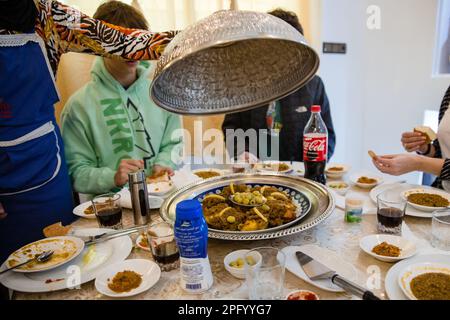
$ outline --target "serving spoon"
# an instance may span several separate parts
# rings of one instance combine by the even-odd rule
[[[234,198],[235,195],[231,195],[229,198],[229,199],[233,204],[244,207],[255,208],[263,206],[267,202],[267,198],[263,197],[263,202],[259,204],[243,204],[235,201]]]
[[[46,251],[42,253],[33,258],[26,261],[11,268],[4,270],[0,272],[0,275],[15,269],[28,264],[34,261],[41,263],[48,261],[52,256],[54,252],[55,251]]]

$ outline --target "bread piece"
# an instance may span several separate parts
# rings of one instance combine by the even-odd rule
[[[61,222],[59,222],[48,226],[43,229],[44,236],[47,238],[61,236],[65,236],[71,231],[72,227],[70,226],[63,226]]]
[[[375,159],[377,156],[374,151],[369,150],[368,153],[371,158],[375,160]]]
[[[148,184],[162,182],[169,182],[170,180],[169,175],[167,171],[163,171],[156,175],[149,176],[146,180]]]
[[[437,139],[437,135],[436,134],[431,128],[424,126],[419,126],[414,129],[414,132],[419,133],[420,133],[425,137],[427,138],[426,143],[427,144],[428,144]]]

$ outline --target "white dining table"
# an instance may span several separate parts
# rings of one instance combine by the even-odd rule
[[[379,261],[365,253],[359,248],[359,242],[362,237],[377,233],[377,220],[374,203],[369,199],[369,191],[352,186],[350,191],[361,194],[366,200],[366,209],[361,223],[351,224],[344,221],[343,198],[336,197],[337,207],[329,218],[321,224],[302,233],[277,239],[247,242],[233,241],[226,241],[210,239],[208,243],[209,257],[214,278],[214,283],[211,289],[200,295],[190,295],[183,291],[179,284],[179,269],[163,273],[158,283],[146,292],[130,298],[139,300],[154,299],[184,299],[188,300],[211,299],[248,299],[248,293],[247,286],[244,280],[237,279],[225,270],[223,260],[226,255],[235,250],[269,246],[281,249],[291,246],[313,245],[332,252],[354,268],[358,284],[365,286],[373,280],[374,274],[379,280],[373,289],[374,293],[382,299],[387,299],[384,280],[388,271],[394,264]],[[78,288],[44,293],[31,293],[13,292],[13,299],[111,299],[97,292],[92,280]],[[408,237],[418,243],[419,253],[432,249],[429,243],[431,233],[431,219],[410,217],[406,216],[404,221],[403,230],[404,236]],[[350,294],[331,292],[318,288],[287,271],[285,279],[285,293],[300,289],[306,289],[316,292],[322,300],[339,300],[358,299]],[[153,260],[151,253],[143,250],[135,246],[127,259],[139,258]],[[73,224],[74,228],[88,228],[97,227],[97,220],[80,219]],[[132,225],[132,210],[124,210],[123,222],[125,227]],[[153,210],[153,221],[160,221],[158,210]],[[302,164],[294,164],[294,171],[301,170]],[[132,236],[133,244],[137,236]]]

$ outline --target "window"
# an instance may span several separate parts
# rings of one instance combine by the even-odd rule
[[[436,76],[445,75],[450,75],[450,0],[439,0],[438,10],[437,15],[437,32],[435,49],[433,74]]]

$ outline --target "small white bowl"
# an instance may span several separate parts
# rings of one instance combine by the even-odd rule
[[[107,296],[117,298],[130,297],[139,294],[148,290],[156,284],[160,278],[161,274],[160,267],[153,261],[141,259],[132,259],[130,260],[125,260],[109,266],[105,269],[102,272],[95,280],[95,286],[98,292]],[[108,286],[108,282],[119,272],[125,271],[126,270],[136,272],[142,276],[142,282],[139,287],[127,292],[121,293],[117,293],[111,290]]]
[[[371,189],[377,186],[383,182],[383,179],[379,176],[374,175],[370,174],[356,174],[351,176],[350,181],[357,186],[363,189]],[[369,184],[363,183],[358,182],[359,178],[362,178],[360,177],[365,177],[376,180],[376,182],[374,183]]]
[[[290,300],[289,297],[293,295],[297,295],[301,297],[307,294],[310,294],[314,295],[315,299],[316,300],[320,300],[320,297],[314,292],[307,290],[295,290],[297,291],[290,292],[290,293],[286,295],[285,300],[295,301],[314,301],[312,300],[307,300],[302,298],[300,299],[295,299],[297,300],[292,299]]]
[[[329,182],[327,183],[327,187],[331,189],[341,196],[345,196],[348,191],[350,188],[350,184],[343,181],[332,181],[334,182]],[[337,185],[346,185],[346,187],[344,188],[340,188],[332,187]]]
[[[328,164],[325,170],[325,172],[328,178],[333,179],[341,179],[344,175],[348,173],[349,169],[350,169],[349,166],[341,164]],[[331,168],[335,168],[338,167],[344,169],[340,171],[330,171]]]
[[[231,262],[235,261],[239,258],[245,259],[246,254],[250,252],[252,250],[238,250],[230,253],[224,258],[224,264],[225,268],[230,274],[239,279],[245,279],[246,277],[245,266],[242,268],[231,267],[230,264]],[[256,250],[253,254],[253,257],[256,263],[255,266],[260,265],[261,263],[261,256]]]
[[[360,248],[365,252],[375,258],[381,261],[386,262],[397,262],[411,257],[416,254],[417,250],[415,243],[402,237],[398,236],[390,235],[385,235],[382,234],[378,235],[370,235],[365,237],[360,240]],[[392,257],[382,256],[374,253],[371,249],[384,242],[398,247],[402,250],[399,257]]]

